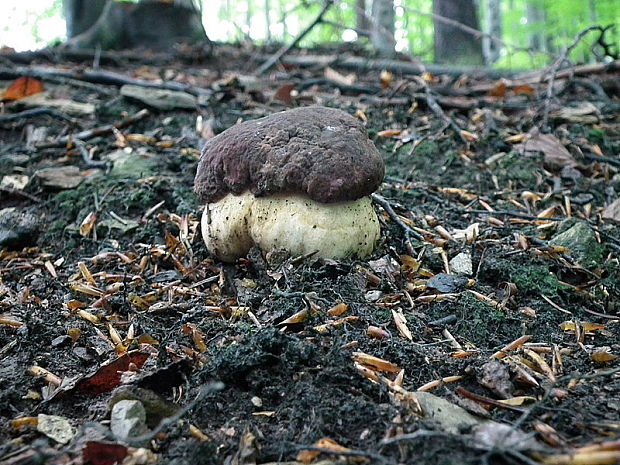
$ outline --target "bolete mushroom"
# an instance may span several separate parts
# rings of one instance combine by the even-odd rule
[[[208,249],[222,261],[231,262],[247,254],[252,246],[257,246],[264,252],[282,248],[293,256],[314,252],[321,258],[365,257],[371,253],[380,233],[379,223],[369,195],[379,187],[384,175],[384,162],[360,121],[341,110],[319,106],[293,109],[235,125],[208,141],[202,153],[195,179],[195,191],[206,203],[201,223],[203,237]]]

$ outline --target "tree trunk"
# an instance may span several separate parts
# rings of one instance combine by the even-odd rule
[[[271,41],[271,21],[270,17],[271,9],[270,0],[265,0],[264,4],[265,6],[265,34],[266,32],[265,39],[266,43],[270,43]]]
[[[528,41],[529,48],[537,52],[546,52],[546,43],[544,31],[545,13],[541,7],[535,3],[528,1],[526,7],[526,13],[528,29],[529,32]]]
[[[487,0],[487,29],[486,31],[492,38],[501,39],[503,34],[502,23],[501,0]],[[501,45],[497,42],[486,36],[483,40],[483,46],[485,62],[488,66],[494,63],[500,58]]]
[[[63,11],[66,22],[66,32],[68,40],[86,31],[97,21],[103,10],[107,0],[63,0]]]
[[[371,43],[380,56],[385,57],[390,57],[394,55],[395,51],[395,43],[394,34],[395,28],[394,21],[395,17],[393,0],[373,0],[372,7]]]
[[[192,0],[179,1],[173,3],[151,0],[143,0],[138,3],[123,1],[107,0],[101,14],[93,25],[85,31],[67,41],[66,45],[71,48],[80,48],[91,49],[99,47],[104,50],[115,49],[145,48],[163,50],[170,48],[180,42],[186,43],[209,42],[203,27],[200,14]]]
[[[355,6],[356,10],[356,30],[363,32],[368,31],[370,28],[368,18],[366,12],[366,0],[356,0]]]
[[[483,64],[482,41],[469,32],[435,18],[433,21],[434,25],[434,36],[435,62],[478,66]],[[479,24],[477,12],[474,0],[433,0],[433,11],[435,15],[455,21],[474,29],[479,30]]]

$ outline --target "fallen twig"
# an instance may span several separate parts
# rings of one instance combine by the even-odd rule
[[[325,0],[324,6],[314,20],[303,30],[287,45],[279,49],[273,56],[260,66],[256,73],[258,75],[262,75],[274,66],[278,60],[279,60],[302,40],[317,24],[321,22],[324,15],[333,4],[334,0]]]
[[[37,197],[22,190],[13,188],[11,187],[4,186],[0,186],[0,191],[2,191],[8,194],[20,196],[28,199],[36,203],[40,203],[41,199]]]
[[[128,126],[142,119],[146,118],[150,114],[148,110],[143,109],[135,114],[126,118],[118,123],[99,127],[84,131],[79,132],[79,133],[61,137],[52,142],[48,142],[35,145],[39,149],[57,147],[62,147],[72,140],[79,140],[83,141],[112,132],[115,129],[120,129]]]
[[[553,88],[559,67],[567,60],[568,55],[578,44],[585,35],[594,30],[602,30],[602,26],[591,26],[578,33],[571,44],[565,48],[561,55],[550,68],[545,100],[544,101],[542,125],[543,128],[547,128],[548,124],[548,119],[551,101],[553,97]]]
[[[68,116],[63,113],[48,107],[41,107],[23,111],[18,113],[10,114],[0,115],[0,123],[8,122],[12,121],[44,115],[50,116],[59,119],[75,124],[78,121]]]
[[[425,80],[418,76],[414,76],[413,79],[425,89],[425,99],[426,103],[433,113],[441,119],[445,124],[453,129],[457,134],[463,143],[467,144],[467,140],[464,136],[460,127],[456,123],[453,119],[446,115],[445,113],[434,97],[430,88]]]
[[[421,234],[414,230],[403,222],[398,215],[394,210],[392,206],[387,199],[377,194],[372,194],[371,196],[373,201],[382,207],[394,222],[404,231],[407,236],[411,236],[419,240],[425,240]]]

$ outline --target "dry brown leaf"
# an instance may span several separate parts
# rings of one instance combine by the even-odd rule
[[[293,97],[292,93],[297,85],[293,84],[286,84],[277,90],[274,96],[274,100],[278,100],[284,103],[289,105],[293,103]]]
[[[332,316],[337,316],[341,315],[347,311],[348,309],[348,305],[344,303],[339,303],[327,310],[327,313]]]
[[[394,77],[393,73],[390,72],[386,70],[382,70],[379,78],[381,85],[384,89],[389,88],[391,84],[393,81]]]
[[[383,130],[378,132],[377,135],[379,137],[392,137],[400,135],[402,132],[402,130],[396,129],[386,129],[388,130]]]
[[[585,331],[589,331],[591,332],[607,328],[606,325],[590,322],[579,322],[580,327]],[[576,331],[576,325],[575,321],[565,321],[560,324],[560,329],[564,331]]]
[[[544,155],[544,162],[547,167],[554,170],[560,170],[565,167],[575,167],[577,163],[572,154],[568,151],[557,137],[552,134],[543,134],[539,132],[530,133],[530,137],[521,144],[514,147],[523,154],[534,152],[542,152]]]
[[[528,396],[517,396],[512,398],[504,399],[498,399],[498,403],[499,402],[506,405],[515,406],[519,406],[531,404],[537,401],[536,397]]]
[[[297,312],[288,318],[283,321],[278,324],[280,325],[289,325],[301,323],[307,320],[309,316],[310,313],[308,309],[304,309],[298,312]]]
[[[487,95],[491,97],[496,97],[501,98],[505,97],[507,90],[507,86],[505,81],[501,80],[497,82],[496,82],[492,88],[488,91]]]
[[[512,89],[512,92],[516,95],[522,94],[529,95],[534,95],[535,93],[535,89],[530,86],[526,84],[524,85],[520,85]]]
[[[22,76],[16,79],[7,89],[2,96],[2,100],[7,101],[19,100],[34,94],[40,93],[45,89],[41,81],[35,78]]]
[[[97,220],[97,216],[95,212],[90,212],[84,219],[80,225],[79,230],[80,235],[84,237],[88,237],[91,233],[95,225]]]
[[[68,336],[73,340],[71,341],[76,342],[79,338],[81,335],[81,329],[79,328],[71,328],[67,330],[67,331]]]
[[[352,359],[359,364],[374,370],[392,373],[398,373],[401,369],[400,367],[386,360],[361,352],[353,352]]]
[[[47,259],[44,263],[45,268],[52,277],[57,278],[58,276],[55,269],[54,265],[48,260]]]
[[[24,323],[13,319],[8,317],[4,317],[0,316],[0,325],[4,325],[14,327],[19,327],[23,325]]]
[[[591,359],[596,362],[607,362],[615,360],[619,357],[611,353],[610,352],[610,348],[601,348],[592,353],[590,356]]]
[[[605,207],[602,213],[602,218],[606,220],[610,220],[620,222],[620,197]]]
[[[349,75],[344,75],[338,72],[331,67],[327,67],[324,72],[324,75],[326,79],[330,80],[339,84],[346,85],[351,85],[355,83],[356,79],[356,75],[353,73],[347,74]]]
[[[392,309],[392,314],[395,324],[400,335],[407,339],[411,341],[413,340],[411,332],[407,325],[407,321],[403,314]]]
[[[387,331],[379,327],[370,325],[367,330],[367,335],[373,338],[381,340],[387,338],[391,335]]]

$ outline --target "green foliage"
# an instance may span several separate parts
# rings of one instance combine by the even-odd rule
[[[499,38],[505,43],[495,67],[506,68],[537,68],[553,63],[566,47],[572,44],[579,32],[593,25],[617,25],[606,33],[605,42],[617,48],[620,41],[620,27],[617,27],[620,14],[620,3],[616,0],[506,0],[501,2],[502,34]],[[217,27],[218,31],[207,31],[212,37],[229,42],[250,41],[260,44],[269,40],[275,43],[288,43],[314,19],[322,7],[324,0],[305,0],[297,3],[284,0],[222,0],[215,2],[201,1],[205,19],[216,17],[218,21],[209,23],[211,28]],[[426,62],[433,62],[433,0],[395,0],[396,39],[398,49]],[[324,22],[315,26],[298,46],[311,47],[321,44],[342,42],[345,31],[356,30],[356,0],[337,0],[324,17]],[[50,40],[46,22],[61,17],[62,0],[46,0],[41,13],[22,15],[38,42]],[[569,59],[574,62],[585,62],[603,59],[603,50],[598,41],[600,33],[593,31],[586,35],[572,50]],[[485,22],[488,16],[486,1],[478,1],[481,30],[486,30]],[[366,0],[366,13],[370,14],[372,0]],[[358,36],[358,44],[369,44],[364,36]],[[0,31],[10,32],[8,25]],[[267,21],[270,26],[267,32]]]

